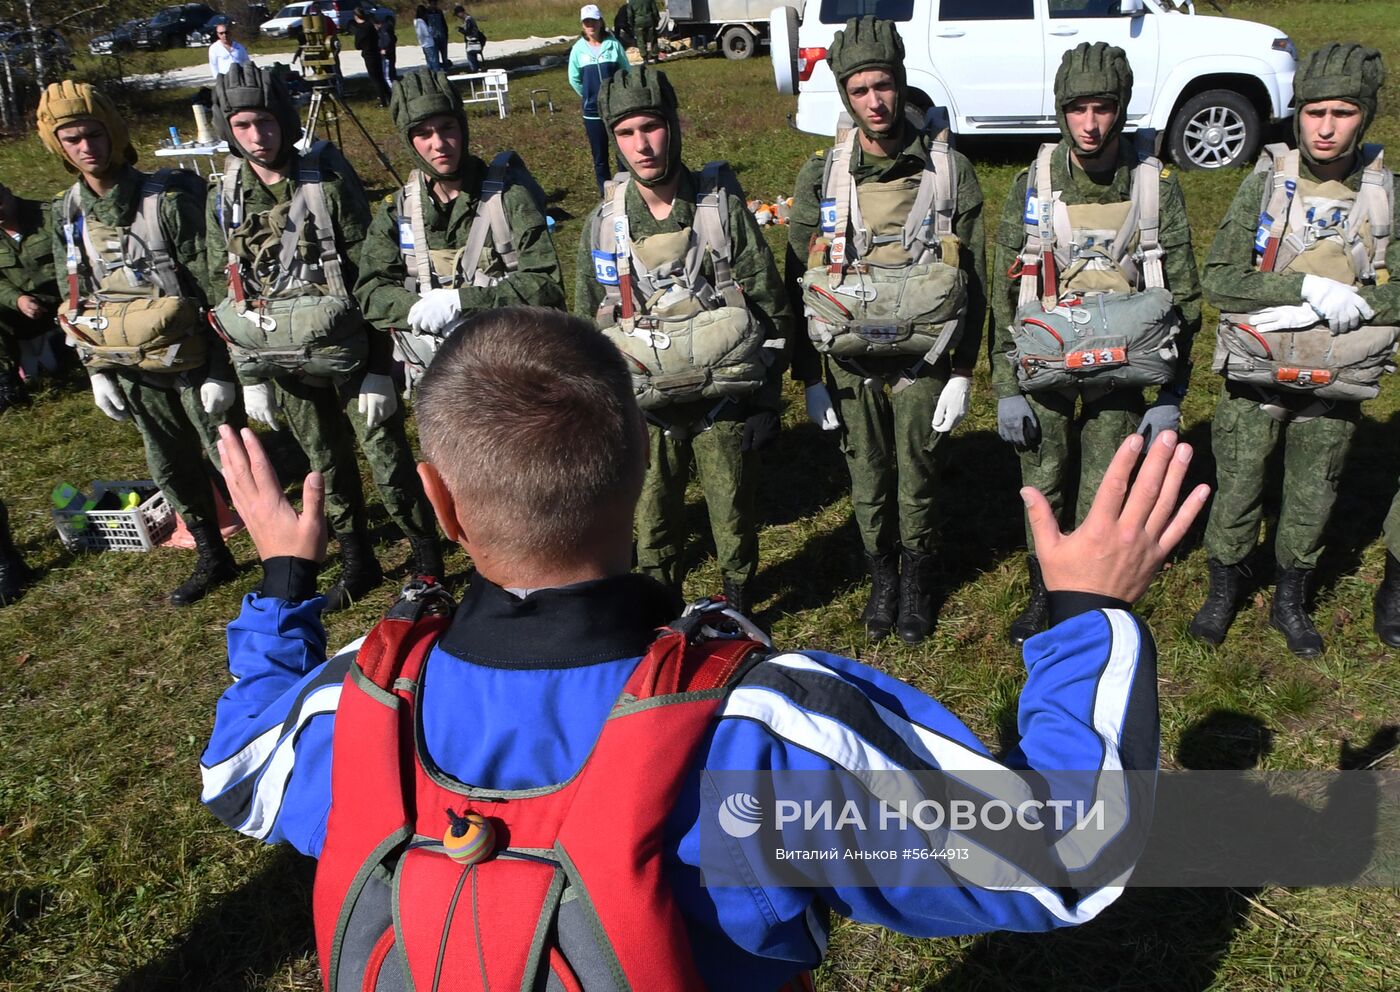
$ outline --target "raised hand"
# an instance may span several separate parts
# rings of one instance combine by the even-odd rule
[[[286,498],[279,481],[255,433],[245,427],[240,433],[222,424],[218,444],[224,476],[233,504],[254,542],[261,559],[290,556],[321,562],[325,557],[328,533],[324,515],[324,480],[320,472],[309,472],[303,483],[303,510],[299,515]]]

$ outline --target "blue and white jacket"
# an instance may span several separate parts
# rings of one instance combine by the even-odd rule
[[[703,770],[925,768],[1156,769],[1158,739],[1155,650],[1149,631],[1116,601],[1079,594],[1054,594],[1055,627],[1025,642],[1027,676],[1020,700],[1020,743],[999,763],[961,722],[931,697],[856,661],[822,652],[781,653],[759,663],[730,694],[670,820],[668,838],[672,882],[707,986],[725,990],[773,989],[820,962],[825,952],[828,911],[916,936],[946,936],[993,930],[1042,931],[1089,920],[1119,895],[1118,886],[1076,891],[1034,883],[999,890],[965,885],[888,888],[705,888],[699,882],[700,775]],[[566,781],[584,762],[621,688],[659,627],[674,619],[677,607],[660,585],[635,574],[516,596],[475,575],[446,633],[427,659],[421,713],[427,750],[436,765],[455,779],[485,788],[515,790]],[[287,843],[315,858],[322,848],[330,803],[332,737],[341,687],[360,641],[327,658],[322,597],[313,597],[314,567],[294,559],[269,561],[265,596],[249,595],[227,633],[233,683],[218,702],[213,732],[201,761],[203,800],[222,822],[262,841]],[[1139,808],[1127,812],[1140,820],[1151,813]]]
[[[586,39],[578,38],[571,50],[568,65],[568,76],[571,87],[582,97],[582,115],[588,119],[600,119],[598,99],[603,83],[619,70],[625,73],[630,71],[630,64],[620,42],[609,32],[596,53]]]

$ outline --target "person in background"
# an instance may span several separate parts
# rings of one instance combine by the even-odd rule
[[[441,67],[437,45],[429,19],[428,9],[420,3],[415,10],[414,28],[418,43],[424,54],[425,63],[429,71],[439,71]]]
[[[439,0],[429,0],[426,9],[428,23],[432,34],[440,68],[444,71],[451,72],[452,64],[448,56],[448,30],[445,16],[439,6]]]
[[[655,62],[660,59],[657,37],[657,27],[660,17],[659,9],[656,0],[626,0],[630,10],[632,28],[636,38],[638,49],[644,63]]]
[[[60,300],[53,277],[54,271],[52,217],[42,201],[17,198],[4,183],[0,181],[0,228],[6,236],[0,237],[0,411],[28,401],[20,376],[21,368],[27,376],[40,365],[58,366],[52,342],[56,326],[55,317]]]
[[[598,95],[604,83],[617,71],[629,72],[630,66],[621,43],[606,29],[600,8],[595,4],[586,4],[580,9],[581,35],[571,49],[568,70],[570,84],[582,99],[582,116],[591,151],[596,181],[600,195],[612,175],[609,162],[611,143],[608,132],[599,112]]]
[[[249,64],[250,58],[245,46],[233,39],[232,22],[227,20],[215,27],[215,41],[209,45],[208,56],[211,78],[215,81],[234,64]]]
[[[474,18],[461,4],[454,7],[453,13],[459,20],[458,32],[462,35],[464,40],[467,71],[476,72],[481,70],[482,58],[486,37],[477,24]]]
[[[376,96],[381,107],[388,107],[390,89],[385,71],[378,30],[365,7],[358,7],[354,13],[353,30],[355,45],[364,62],[367,74],[375,90]]]
[[[397,65],[397,33],[396,14],[391,8],[375,8],[382,19],[376,18],[375,23],[388,82],[390,86],[398,80]]]

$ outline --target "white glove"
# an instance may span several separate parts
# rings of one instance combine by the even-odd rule
[[[395,413],[398,408],[398,402],[392,379],[388,375],[366,373],[361,385],[358,400],[359,413],[366,418],[367,428],[372,429],[381,424]]]
[[[244,386],[243,393],[244,405],[247,416],[252,421],[263,424],[273,430],[281,429],[278,417],[280,410],[272,385],[267,383]]]
[[[1278,306],[1264,309],[1252,315],[1251,326],[1260,333],[1281,332],[1310,327],[1318,323],[1319,317],[1318,312],[1308,305]]]
[[[96,406],[109,418],[118,422],[130,419],[130,415],[126,409],[125,399],[114,377],[109,374],[98,372],[89,377]]]
[[[839,427],[838,418],[828,391],[824,384],[818,382],[805,388],[804,394],[807,415],[810,421],[818,426],[824,431],[833,431]]]
[[[1374,312],[1353,288],[1330,278],[1309,274],[1304,276],[1303,287],[1303,297],[1328,324],[1334,335],[1354,330],[1367,320],[1374,316]]]
[[[233,405],[236,395],[235,386],[231,383],[210,379],[204,382],[200,388],[200,397],[203,408],[206,414],[215,415],[225,412]]]
[[[947,382],[940,393],[931,425],[934,432],[947,433],[953,430],[965,417],[969,408],[971,381],[967,376],[953,375]]]
[[[428,292],[410,308],[407,319],[413,328],[422,333],[434,334],[439,332],[457,317],[461,308],[461,301],[459,291],[451,288],[439,288]]]

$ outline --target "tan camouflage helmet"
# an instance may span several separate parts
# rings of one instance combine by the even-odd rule
[[[1385,80],[1385,69],[1379,51],[1354,43],[1330,43],[1309,54],[1300,60],[1294,79],[1294,102],[1299,112],[1309,103],[1335,99],[1352,103],[1362,111],[1363,119],[1352,146],[1343,154],[1348,154],[1360,143],[1376,114],[1379,92]],[[1294,116],[1295,138],[1300,138],[1298,131],[1298,114]]]
[[[859,119],[852,109],[845,88],[846,79],[860,72],[875,69],[887,70],[895,79],[896,95],[892,128],[898,128],[903,117],[907,96],[907,81],[904,63],[905,48],[894,22],[868,15],[849,19],[844,28],[836,32],[829,48],[828,60],[838,84],[839,95],[848,113],[859,125]],[[889,132],[871,133],[861,126],[867,137],[876,139],[889,136]]]
[[[127,124],[111,100],[90,84],[66,80],[48,85],[41,95],[36,116],[39,136],[44,147],[61,160],[66,170],[75,174],[79,171],[68,158],[56,134],[62,127],[85,121],[93,121],[103,126],[109,138],[109,159],[101,174],[107,175],[137,161],[137,152],[131,143]]]

